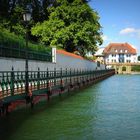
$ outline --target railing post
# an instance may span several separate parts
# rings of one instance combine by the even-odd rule
[[[84,73],[85,73],[83,69],[82,72],[82,80],[83,84],[85,80]]]
[[[14,94],[14,68],[12,66],[11,77],[11,96],[15,95]]]
[[[91,81],[91,69],[88,71],[90,72],[90,76],[89,80]]]
[[[29,87],[28,83],[29,85],[28,80],[29,76],[28,75],[28,60],[26,58],[25,66],[26,64],[25,68],[26,66],[25,71],[25,92],[27,96],[29,91]]]
[[[68,77],[67,72],[67,67],[66,69],[66,76],[65,74],[66,78],[66,85],[67,83],[67,75]]]
[[[62,67],[60,70],[60,74],[61,86],[62,84]]]
[[[72,84],[71,73],[71,67],[70,70],[70,84]]]
[[[82,80],[81,74],[82,72],[81,68],[79,73],[80,77],[80,84]]]
[[[37,79],[37,89],[40,89],[40,68],[38,68]]]
[[[54,68],[54,86],[56,86],[56,68]]]
[[[76,77],[75,68],[73,71],[73,76],[72,74],[73,78],[72,77],[73,80],[74,85],[75,83],[75,75]]]
[[[86,82],[88,82],[89,71],[90,70],[86,69],[86,74],[87,74],[86,78]]]
[[[49,76],[49,71],[47,67],[47,74],[46,72],[47,80],[47,94],[48,102],[50,100],[51,90],[51,86],[49,82],[49,78],[50,74]]]
[[[49,80],[48,76],[49,78],[48,67],[47,70],[46,77],[47,75],[46,79],[47,77],[47,90],[49,86]]]
[[[85,76],[86,80],[86,84],[88,81],[88,70],[86,68],[86,78]]]
[[[77,83],[79,83],[79,72],[77,68]]]
[[[59,94],[61,97],[61,93],[63,90],[64,92],[64,85],[63,76],[66,76],[64,75],[63,75],[63,71],[61,67],[60,74],[60,79],[61,87],[61,91]]]

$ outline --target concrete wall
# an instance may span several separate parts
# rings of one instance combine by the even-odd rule
[[[97,69],[103,69],[105,68],[104,65],[99,65],[101,66],[97,68],[97,63],[91,61],[85,60],[83,58],[83,60],[69,56],[68,56],[61,54],[57,54],[57,60],[56,58],[57,62],[56,63],[57,67],[61,68],[61,67],[65,68],[78,69],[86,69],[90,70]]]
[[[52,63],[39,61],[29,60],[29,71],[37,71],[39,67],[40,69],[40,71],[46,71],[48,67],[50,69],[48,70],[53,70],[55,68],[59,69],[61,68],[66,69],[64,68],[73,69],[86,69],[90,70],[99,69],[104,69],[105,67],[105,66],[101,64],[100,67],[97,67],[97,63],[86,60],[81,60],[81,59],[70,56],[63,54],[57,53],[56,56],[56,63]],[[14,67],[14,70],[17,71],[24,71],[25,69],[25,60],[23,59],[6,58],[4,58],[0,57],[0,71],[11,71],[12,67]]]

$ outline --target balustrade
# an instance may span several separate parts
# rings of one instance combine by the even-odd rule
[[[78,86],[81,82],[85,83],[90,81],[104,76],[108,74],[113,74],[115,73],[114,70],[110,69],[106,70],[93,70],[95,71],[89,70],[67,70],[69,69],[61,70],[63,69],[58,70],[54,69],[53,71],[49,71],[48,69],[45,71],[40,71],[38,68],[38,71],[29,71],[28,74],[29,83],[28,81],[29,89],[30,90],[34,91],[36,90],[47,89],[50,87],[54,87],[66,85],[71,85],[78,84]],[[26,94],[25,91],[25,71],[17,71],[11,70],[13,71],[0,72],[0,99],[2,99],[9,96],[12,96],[20,94]]]

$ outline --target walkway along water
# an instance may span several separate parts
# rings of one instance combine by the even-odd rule
[[[28,72],[28,78],[29,84],[28,82],[29,88],[29,94],[25,93],[25,71],[13,71],[15,70],[4,72],[0,72],[0,114],[2,115],[6,115],[20,105],[25,104],[31,104],[31,108],[35,104],[40,100],[42,96],[47,98],[47,100],[50,100],[50,98],[56,95],[62,96],[61,95],[62,93],[72,91],[78,88],[86,86],[94,83],[98,81],[106,78],[115,74],[115,70],[114,69],[90,71],[76,70],[66,70],[68,69],[62,70],[63,69],[59,70],[54,69],[54,71],[49,71],[47,68],[47,71],[40,71],[38,68],[38,71],[32,71]]]

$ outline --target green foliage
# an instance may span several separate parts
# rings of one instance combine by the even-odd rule
[[[132,66],[132,71],[135,71],[140,72],[140,66],[139,65],[137,66]]]
[[[34,1],[28,0],[0,0],[0,19],[1,27],[8,29],[9,31],[5,30],[3,36],[1,32],[0,35],[1,43],[7,44],[17,44],[23,47],[25,46],[24,33],[25,35],[25,24],[23,21],[23,13],[26,8],[30,5],[29,10],[32,11],[32,19],[29,24],[29,30],[33,25],[32,34],[36,36],[31,35],[29,31],[29,39],[37,42],[39,38],[41,42],[46,45],[56,46],[59,48],[65,49],[70,52],[78,51],[83,56],[88,52],[94,52],[97,48],[98,44],[102,43],[100,28],[101,29],[99,22],[98,23],[99,18],[98,14],[89,7],[88,2],[90,0],[32,0]],[[9,32],[14,32],[15,34],[11,33]],[[34,49],[39,47],[33,47]],[[14,36],[16,33],[17,37]],[[30,46],[31,49],[33,44]],[[43,48],[44,50],[44,45]]]
[[[99,19],[97,12],[93,11],[86,2],[87,1],[75,0],[68,0],[70,1],[64,0],[57,0],[56,2],[56,6],[53,6],[47,9],[50,13],[49,20],[42,22],[44,23],[39,23],[35,26],[32,29],[32,34],[40,38],[40,41],[46,45],[55,46],[57,46],[65,49],[70,52],[78,51],[82,56],[85,56],[87,52],[94,52],[97,50],[97,46],[102,43],[101,33],[100,31],[101,27],[98,21]]]
[[[122,68],[122,71],[126,71],[126,67],[124,65]]]
[[[23,26],[23,18],[24,6],[25,2],[23,1],[18,1],[12,0],[14,1],[7,0],[5,1],[0,1],[0,12],[1,16],[0,20],[3,25],[3,27],[8,28],[6,29],[10,29],[10,31],[15,31],[16,33],[17,35],[17,33],[20,34],[19,32],[17,32],[20,25],[20,29],[22,25]],[[1,9],[4,5],[5,7],[5,9]],[[21,28],[23,29],[23,27]],[[19,31],[21,32],[21,30]],[[4,14],[1,14],[2,13]],[[6,24],[7,23],[9,24]]]
[[[95,60],[93,56],[86,56],[84,57],[88,60],[94,61]]]
[[[31,28],[31,26],[35,24],[39,21],[43,21],[48,19],[49,13],[47,9],[47,7],[54,3],[55,0],[54,1],[52,0],[0,0],[0,23],[2,23],[4,28],[8,29],[12,32],[14,32],[19,35],[22,35],[22,37],[24,33],[25,23],[23,21],[23,14],[27,8],[29,11],[33,11],[31,12],[32,16],[32,19],[29,24],[29,28]],[[35,40],[37,39],[35,38],[33,38],[29,32],[30,39],[31,38]]]
[[[26,42],[24,38],[22,36],[18,36],[14,34],[16,33],[11,33],[9,30],[5,29],[0,26],[0,32],[1,30],[0,35],[0,45],[4,45],[8,47],[14,47],[18,48],[19,47],[24,49],[26,46],[25,42]],[[34,51],[42,52],[46,52],[50,51],[50,48],[46,48],[46,47],[40,44],[34,44],[30,42],[29,41],[28,49]]]
[[[140,61],[140,54],[138,57],[138,61]]]

